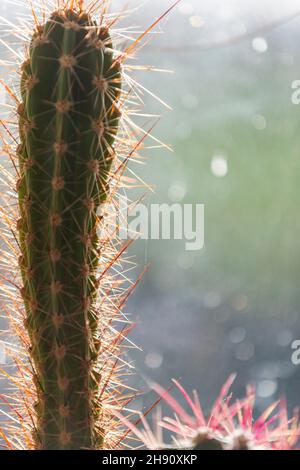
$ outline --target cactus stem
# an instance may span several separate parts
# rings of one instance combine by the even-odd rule
[[[57,10],[52,12],[41,2],[41,13],[33,12],[33,23],[26,33],[23,20],[19,27],[27,36],[24,55],[15,74],[19,82],[4,85],[8,98],[14,109],[13,118],[2,119],[4,148],[12,168],[1,168],[3,179],[7,178],[1,211],[4,228],[1,234],[2,242],[6,249],[1,258],[1,272],[5,273],[0,289],[6,300],[5,310],[11,325],[11,334],[19,337],[18,356],[14,345],[6,354],[15,361],[16,367],[11,377],[15,390],[9,405],[11,414],[15,411],[20,426],[16,430],[15,417],[3,432],[9,448],[44,449],[86,449],[113,448],[119,445],[122,429],[112,410],[121,409],[129,402],[131,393],[122,377],[129,367],[122,356],[126,346],[126,335],[130,328],[119,331],[118,325],[128,322],[122,310],[136,283],[128,282],[126,271],[122,272],[122,258],[126,260],[128,244],[123,245],[116,232],[112,236],[109,217],[97,214],[102,204],[115,203],[119,191],[123,190],[124,174],[128,164],[149,134],[130,122],[128,106],[133,105],[134,111],[142,103],[138,86],[125,75],[125,61],[141,46],[141,39],[149,33],[156,22],[128,48],[126,43],[119,52],[114,48],[126,34],[112,29],[117,20],[106,12],[106,2],[91,2],[88,7],[80,0],[58,1]],[[17,85],[19,92],[17,96],[13,91]]]

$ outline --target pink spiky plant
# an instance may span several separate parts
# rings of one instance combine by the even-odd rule
[[[137,445],[152,450],[162,449],[195,450],[274,450],[278,451],[295,450],[299,443],[300,433],[300,428],[297,409],[289,420],[285,401],[281,400],[269,406],[258,418],[254,418],[255,390],[251,385],[247,389],[246,397],[232,403],[232,394],[228,393],[236,376],[232,375],[224,385],[207,418],[202,409],[199,398],[195,391],[191,397],[178,381],[174,380],[174,384],[181,394],[189,410],[188,411],[174,398],[170,392],[157,385],[153,387],[163,402],[168,405],[173,412],[174,416],[157,417],[156,422],[156,431],[152,430],[143,414],[136,424],[119,413],[116,414],[128,430],[125,435],[137,440]],[[171,444],[165,444],[163,437],[163,430],[171,433]]]

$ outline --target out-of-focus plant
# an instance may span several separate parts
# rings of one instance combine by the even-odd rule
[[[174,398],[170,392],[157,385],[153,387],[163,402],[168,405],[173,412],[173,416],[157,417],[156,422],[156,431],[152,430],[143,414],[136,424],[119,413],[117,415],[128,429],[126,436],[137,439],[138,445],[142,443],[147,449],[210,450],[292,450],[296,448],[299,442],[300,434],[298,411],[296,410],[293,417],[289,420],[285,401],[281,400],[269,406],[257,419],[254,415],[254,408],[256,396],[255,388],[248,386],[245,398],[232,402],[232,396],[229,391],[235,377],[233,374],[224,385],[208,416],[205,416],[197,393],[195,391],[191,397],[180,383],[174,380],[174,384],[184,398],[188,411]],[[171,432],[171,444],[165,444],[163,437],[163,430]]]

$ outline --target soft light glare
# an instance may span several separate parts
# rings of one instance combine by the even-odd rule
[[[225,156],[220,154],[214,155],[211,161],[211,171],[213,175],[219,178],[225,177],[227,175],[228,171],[228,164],[227,160]]]
[[[192,27],[197,28],[201,28],[204,24],[204,23],[203,19],[199,16],[191,16],[190,19],[190,23]]]

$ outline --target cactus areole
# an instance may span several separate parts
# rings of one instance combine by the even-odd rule
[[[120,64],[113,55],[113,48],[108,29],[98,24],[85,12],[69,8],[54,12],[44,24],[37,27],[28,46],[28,58],[22,66],[21,86],[22,102],[18,109],[20,141],[18,149],[20,179],[18,183],[19,202],[21,215],[18,225],[21,251],[20,266],[23,282],[22,293],[26,309],[26,325],[31,343],[30,352],[34,368],[37,392],[35,435],[37,449],[57,450],[80,449],[97,449],[103,446],[104,434],[101,424],[101,395],[99,389],[99,374],[95,366],[99,355],[100,343],[98,333],[99,321],[94,308],[98,285],[96,273],[101,247],[97,234],[97,209],[107,198],[109,191],[109,176],[114,157],[114,142],[120,116],[118,104],[121,91],[121,79]]]

